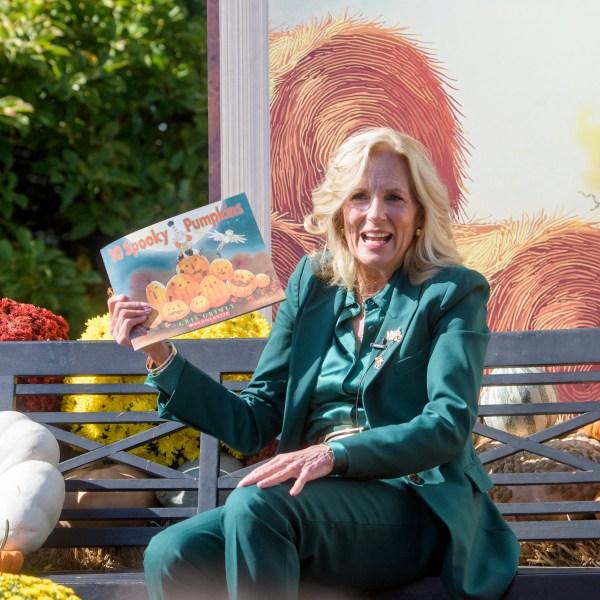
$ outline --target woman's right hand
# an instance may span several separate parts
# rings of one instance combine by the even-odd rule
[[[115,340],[121,345],[128,346],[132,346],[130,337],[132,328],[145,322],[152,310],[151,306],[144,302],[134,301],[124,295],[116,295],[108,298],[108,304],[110,323],[109,331]],[[166,343],[161,341],[147,346],[142,349],[152,360],[157,365],[162,364],[168,357],[171,351],[169,347]]]
[[[125,295],[114,295],[108,299],[108,306],[110,321],[110,332],[113,337],[120,345],[132,346],[130,338],[132,328],[145,322],[152,309],[148,303],[133,301]]]

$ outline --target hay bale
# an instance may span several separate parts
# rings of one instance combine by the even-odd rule
[[[504,486],[495,485],[489,493],[495,503],[524,502],[593,501],[600,490],[600,483],[582,483],[578,484]],[[520,452],[485,466],[489,474],[512,473],[574,472],[572,467],[529,452]],[[549,440],[545,445],[595,462],[600,462],[600,442],[583,435],[574,435],[563,439]],[[562,514],[545,516],[507,517],[507,520],[557,520],[594,518],[594,515],[578,514]],[[481,453],[501,446],[500,442],[490,441],[478,446],[477,450]]]
[[[464,213],[463,185],[467,152],[458,107],[452,95],[451,83],[431,51],[401,29],[359,19],[328,17],[322,20],[300,25],[290,30],[270,33],[269,45],[271,82],[270,106],[271,122],[271,167],[273,212],[299,225],[311,208],[311,192],[319,182],[332,151],[353,132],[369,127],[386,125],[405,132],[420,140],[427,147],[448,191],[453,215]],[[275,267],[278,273],[290,273],[301,256],[311,249],[306,247],[306,240],[290,237],[280,221],[272,222]]]
[[[552,567],[600,567],[600,540],[587,540],[583,541],[553,541],[521,542],[522,551],[519,562],[519,566]]]
[[[97,548],[85,547],[83,548],[42,548],[25,557],[23,572],[31,573],[36,572],[93,570],[96,571],[111,571],[123,569],[143,569],[143,547]]]
[[[530,242],[525,242],[513,256],[511,263],[489,276],[492,292],[488,308],[488,321],[493,331],[513,331],[600,327],[600,230],[596,224],[574,219],[549,223],[538,236]],[[600,396],[600,384],[568,384],[559,386],[560,401],[584,401]],[[556,369],[580,371],[600,369],[597,365],[562,367]],[[508,245],[508,238],[501,247]]]

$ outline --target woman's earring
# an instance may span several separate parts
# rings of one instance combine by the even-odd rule
[[[422,234],[422,230],[421,228],[417,228],[415,231],[415,235],[416,237],[420,237]]]

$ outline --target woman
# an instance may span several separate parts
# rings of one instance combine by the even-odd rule
[[[230,598],[296,599],[300,578],[338,588],[372,592],[438,573],[452,598],[492,600],[501,596],[515,575],[519,544],[485,492],[492,486],[474,450],[471,435],[489,332],[486,323],[487,281],[478,273],[463,267],[451,237],[447,195],[424,148],[414,139],[384,127],[357,133],[342,144],[332,158],[323,181],[313,195],[314,209],[304,226],[325,239],[325,252],[302,260],[292,275],[266,348],[248,389],[239,396],[227,391],[163,343],[146,348],[150,363],[148,382],[158,388],[160,415],[188,423],[246,453],[255,453],[280,433],[279,455],[244,478],[223,506],[172,526],[154,538],[144,556],[147,581],[151,599],[197,597],[201,590],[213,598],[226,578]],[[111,330],[118,343],[128,344],[131,327],[143,321],[150,308],[119,295],[110,299]]]

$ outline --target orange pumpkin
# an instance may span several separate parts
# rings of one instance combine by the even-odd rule
[[[225,281],[229,279],[233,273],[233,267],[232,263],[228,260],[223,258],[218,258],[213,260],[210,267],[210,273],[215,276],[220,280]]]
[[[179,299],[166,302],[163,306],[161,313],[164,320],[170,322],[174,322],[184,318],[189,314],[190,308],[187,303]]]
[[[210,263],[205,257],[199,254],[195,254],[191,256],[185,256],[184,258],[180,259],[176,267],[177,274],[184,274],[192,276],[199,282],[207,275],[209,274],[210,268]]]
[[[5,519],[5,529],[2,541],[0,543],[0,572],[11,573],[19,573],[23,565],[24,557],[21,551],[17,550],[4,550],[9,532],[9,521]]]
[[[591,437],[597,440],[600,440],[600,420],[599,420],[585,426],[584,429],[587,434]]]
[[[191,311],[195,313],[202,313],[210,309],[210,301],[204,296],[200,295],[193,298],[190,307]]]
[[[85,491],[66,492],[64,508],[70,509],[119,508],[148,508],[156,505],[155,493],[149,490],[133,491],[124,490],[107,492]],[[126,480],[147,478],[144,472],[131,466],[122,464],[116,464],[101,467],[94,465],[90,465],[76,469],[65,475],[65,480],[75,479],[88,481],[105,480]],[[68,527],[133,526],[143,524],[139,521],[129,521],[123,520],[116,523],[107,521],[61,521],[59,526]]]
[[[193,298],[200,294],[200,283],[192,276],[184,274],[176,274],[167,282],[166,289],[168,300],[172,301],[177,300],[183,300],[188,306]]]
[[[163,305],[167,300],[167,292],[165,286],[161,282],[157,281],[151,281],[146,287],[146,296],[148,304],[157,311],[161,310]]]
[[[260,273],[256,275],[256,279],[257,287],[260,288],[264,288],[268,286],[271,280],[269,276],[270,275],[268,275],[264,273]]]
[[[227,302],[231,296],[231,295],[225,283],[213,275],[209,275],[204,278],[200,284],[200,294],[206,297],[209,301],[212,308],[221,306]]]
[[[256,277],[251,271],[240,269],[233,272],[233,274],[227,284],[232,294],[233,295],[240,298],[249,296],[255,291],[257,286]]]

